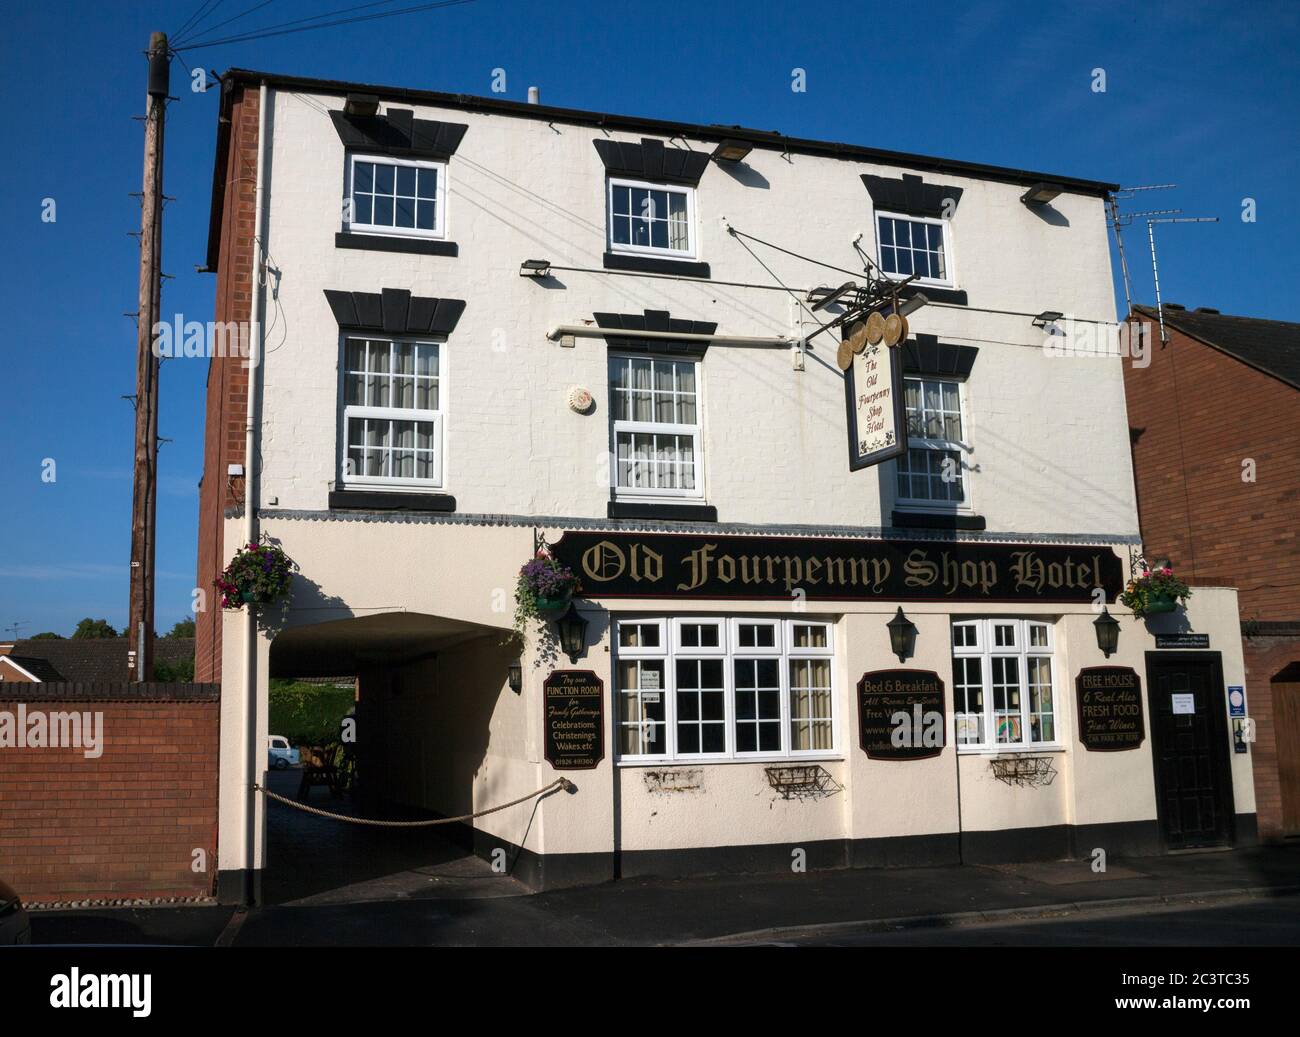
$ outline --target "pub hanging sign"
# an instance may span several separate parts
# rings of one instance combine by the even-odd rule
[[[585,670],[556,670],[544,681],[544,758],[557,770],[578,770],[596,768],[604,756],[604,740],[605,736],[603,683],[595,673]]]
[[[903,359],[901,349],[880,343],[874,344],[859,343],[859,336],[866,333],[855,329],[839,348],[848,350],[851,361],[844,374],[849,446],[849,468],[856,471],[902,455],[907,449],[906,419],[902,373]]]
[[[902,600],[972,602],[1091,603],[1098,588],[1112,601],[1123,586],[1122,562],[1110,547],[796,537],[567,531],[551,548],[553,556],[578,574],[586,594],[593,598],[758,599],[831,601]]]
[[[1088,751],[1121,751],[1139,748],[1145,738],[1141,683],[1138,675],[1132,667],[1100,666],[1081,669],[1076,679],[1076,696],[1079,719],[1079,740]]]

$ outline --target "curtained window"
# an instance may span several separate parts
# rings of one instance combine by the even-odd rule
[[[609,361],[614,463],[611,475],[617,496],[701,498],[699,412],[696,361],[611,355]]]
[[[627,760],[778,759],[833,754],[836,750],[831,624],[801,619],[691,617],[618,620],[615,633],[619,755]]]
[[[431,342],[348,336],[344,340],[342,485],[351,486],[425,487],[441,485],[443,416],[441,406],[440,344]]]
[[[1053,678],[1053,626],[1045,621],[998,618],[955,622],[952,627],[954,702],[956,740],[959,746],[984,749],[1057,743]]]
[[[612,251],[663,255],[672,258],[695,259],[695,188],[674,186],[611,178],[608,183],[608,211],[609,245]]]

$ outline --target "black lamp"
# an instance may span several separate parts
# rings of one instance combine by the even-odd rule
[[[521,693],[522,683],[522,665],[520,660],[516,660],[507,666],[508,682],[511,691],[517,694]]]
[[[734,163],[742,160],[752,151],[752,145],[746,142],[731,138],[726,138],[720,142],[710,156],[713,161],[721,163]]]
[[[1110,615],[1107,608],[1103,607],[1103,612],[1094,622],[1098,647],[1107,659],[1117,650],[1120,623]]]
[[[905,615],[900,605],[895,616],[887,625],[889,632],[892,652],[898,656],[900,663],[913,653],[917,632],[917,628]]]
[[[577,610],[575,605],[571,602],[568,611],[556,623],[562,649],[569,657],[571,663],[576,664],[585,647],[585,635],[588,622]]]

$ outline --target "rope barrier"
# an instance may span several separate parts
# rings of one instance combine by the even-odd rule
[[[269,798],[299,810],[331,819],[350,822],[356,824],[389,827],[419,827],[462,822],[497,812],[533,799],[555,790],[573,791],[577,787],[566,778],[561,777],[537,790],[507,803],[471,813],[453,817],[413,821],[395,821],[359,818],[315,808],[272,792],[260,784],[255,784],[254,788]]]

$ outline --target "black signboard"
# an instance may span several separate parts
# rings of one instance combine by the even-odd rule
[[[1101,666],[1081,669],[1076,679],[1080,742],[1090,751],[1119,751],[1139,748],[1145,737],[1141,683],[1138,675],[1131,667]]]
[[[1119,558],[1110,547],[758,536],[567,531],[552,548],[555,556],[579,575],[585,594],[593,598],[791,599],[801,594],[805,599],[833,601],[882,600],[1090,603],[1098,586],[1113,601],[1123,585],[1123,569]]]
[[[594,672],[583,670],[553,671],[544,683],[544,756],[556,770],[578,770],[595,768],[603,758],[605,732],[603,683]]]
[[[944,747],[946,729],[944,683],[934,671],[894,669],[865,673],[858,684],[858,700],[860,743],[869,758],[884,760],[916,760],[938,756]]]
[[[1156,649],[1208,649],[1210,646],[1208,634],[1200,633],[1180,633],[1176,634],[1155,634]]]

